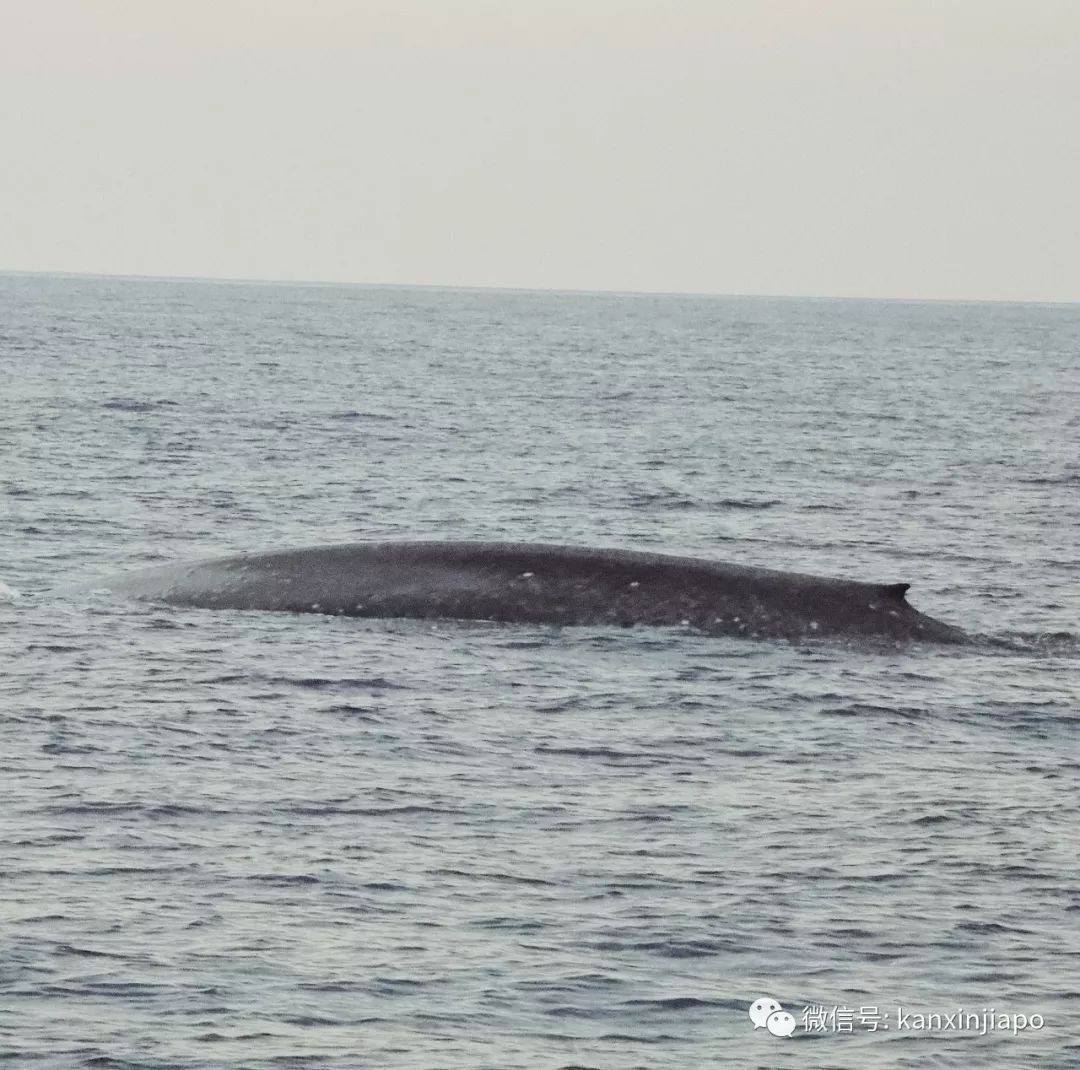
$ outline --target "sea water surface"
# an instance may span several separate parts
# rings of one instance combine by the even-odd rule
[[[11,1066],[63,1070],[644,1067],[841,1068],[1076,1066],[1080,1060],[1080,452],[1080,307],[433,290],[3,275],[0,288],[0,1054]],[[864,647],[709,638],[678,630],[555,629],[184,610],[66,593],[67,585],[154,562],[366,538],[524,539],[656,550],[911,586],[916,607],[1009,645]],[[1038,1019],[1037,1027],[974,1029],[909,1017],[958,1011]],[[791,1038],[753,1027],[747,1009],[766,996],[794,1016]]]

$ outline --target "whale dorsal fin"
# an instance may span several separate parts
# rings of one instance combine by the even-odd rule
[[[904,601],[905,595],[911,585],[907,583],[884,584],[881,589],[883,594],[897,601]]]

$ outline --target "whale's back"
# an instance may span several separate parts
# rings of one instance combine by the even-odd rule
[[[192,607],[322,613],[351,616],[462,619],[555,624],[688,625],[716,634],[790,637],[838,635],[867,635],[957,641],[964,633],[918,612],[906,601],[907,583],[878,584],[773,570],[738,564],[632,550],[527,543],[431,541],[352,543],[236,555],[186,564],[157,566],[121,575],[98,585],[133,597]]]

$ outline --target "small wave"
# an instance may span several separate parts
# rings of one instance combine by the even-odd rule
[[[98,997],[110,997],[124,999],[139,999],[151,997],[170,992],[173,987],[164,983],[138,982],[122,982],[88,979],[84,981],[42,985],[38,990],[42,994],[51,996],[91,998]]]
[[[669,1044],[684,1041],[685,1037],[668,1034],[658,1034],[650,1036],[631,1034],[607,1033],[598,1037],[601,1041],[614,1043],[651,1044]]]
[[[1044,477],[1039,477],[1021,478],[1019,482],[1026,485],[1048,486],[1060,486],[1080,484],[1080,472],[1068,472],[1056,476]]]
[[[686,510],[701,509],[727,510],[732,511],[739,510],[756,511],[768,509],[782,504],[781,499],[723,498],[710,502],[699,499],[671,490],[639,491],[629,496],[628,503],[633,507],[648,508],[658,506],[668,509]]]
[[[1007,632],[996,634],[980,634],[972,636],[974,641],[999,650],[1007,650],[1019,653],[1051,655],[1071,655],[1080,654],[1080,636],[1067,630],[1056,632]]]
[[[497,883],[535,887],[553,887],[555,883],[544,878],[523,876],[511,873],[478,871],[474,872],[452,868],[437,868],[429,871],[431,875],[439,877],[451,877],[464,878],[472,880],[489,880]]]
[[[819,713],[824,716],[847,717],[871,717],[875,716],[896,717],[915,719],[926,716],[929,711],[925,708],[916,706],[886,705],[857,702],[840,706],[831,706],[822,708]]]
[[[63,943],[55,945],[55,953],[88,958],[102,958],[123,960],[129,958],[127,954],[104,951]]]
[[[701,502],[692,498],[673,491],[644,491],[631,494],[627,500],[629,505],[636,508],[645,508],[660,506],[666,509],[693,509],[703,507]]]
[[[725,1001],[689,996],[674,997],[653,999],[632,999],[624,1001],[623,1006],[646,1011],[681,1011],[699,1007],[704,1008],[713,1008],[725,1006]]]
[[[102,408],[116,411],[133,412],[137,413],[148,412],[161,407],[176,407],[179,403],[170,399],[159,399],[153,400],[117,397],[109,399],[102,403]]]
[[[602,1008],[573,1006],[575,1005],[559,1005],[544,1009],[543,1013],[552,1017],[565,1018],[595,1019],[605,1017],[606,1011]]]
[[[765,510],[782,504],[781,499],[743,499],[725,498],[717,502],[717,507],[722,509],[739,510]]]
[[[281,1018],[284,1023],[305,1028],[310,1028],[322,1026],[340,1026],[346,1024],[344,1019],[329,1016],[307,1015],[286,1015]]]
[[[706,939],[698,940],[662,939],[635,941],[611,940],[592,941],[587,946],[603,951],[644,951],[664,958],[683,959],[710,957],[725,952],[733,952],[745,949],[736,946],[733,941],[710,940]]]
[[[370,677],[345,677],[341,678],[276,675],[255,672],[253,673],[229,673],[207,678],[201,682],[211,684],[225,684],[242,683],[266,685],[283,685],[315,691],[345,689],[379,690],[404,689],[410,685],[395,682],[380,676]]]
[[[320,884],[320,878],[307,874],[287,874],[257,873],[252,875],[248,879],[273,886],[284,887]]]
[[[956,925],[954,930],[970,932],[978,934],[995,934],[1012,933],[1030,935],[1034,930],[1015,926],[1006,925],[998,922],[988,921],[966,921]]]
[[[199,817],[223,813],[223,811],[207,807],[197,807],[178,804],[146,804],[138,802],[106,801],[89,802],[68,804],[59,804],[43,807],[41,812],[62,816],[136,816],[148,818],[152,820],[194,816]]]
[[[330,413],[329,418],[335,420],[359,420],[390,421],[395,419],[395,416],[391,414],[353,410],[347,410]]]
[[[22,596],[17,590],[0,581],[0,602],[11,602],[18,601]]]
[[[559,747],[540,745],[534,748],[534,752],[540,754],[562,755],[589,758],[600,758],[614,760],[626,760],[649,759],[653,755],[641,752],[620,751],[612,748],[602,747]]]
[[[325,816],[340,815],[370,817],[388,817],[422,815],[443,815],[457,813],[455,810],[417,804],[380,807],[355,807],[332,805],[293,805],[286,808],[287,813],[306,816]]]
[[[312,690],[328,690],[342,688],[373,689],[405,689],[408,685],[396,683],[383,677],[328,678],[314,677],[264,676],[261,681],[272,684],[285,684]]]
[[[911,824],[922,826],[945,823],[953,819],[949,815],[943,814],[930,814],[914,819]]]
[[[606,747],[559,747],[547,745],[539,745],[534,748],[535,754],[576,757],[589,759],[594,758],[617,763],[644,763],[649,765],[674,761],[705,761],[701,755],[651,751],[638,751],[622,750]]]
[[[362,720],[381,720],[381,708],[374,706],[364,706],[352,703],[340,703],[325,708],[323,712],[343,715]]]
[[[80,745],[66,742],[61,740],[57,740],[42,745],[41,749],[43,753],[52,754],[84,754],[101,752],[101,748],[88,744]]]

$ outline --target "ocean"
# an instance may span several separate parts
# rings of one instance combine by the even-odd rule
[[[762,1067],[771,1070],[896,1070],[907,1067],[1073,1067],[1080,1063],[1080,452],[1080,306],[453,290],[5,274],[0,287],[0,1057],[17,1069],[172,1070]],[[965,648],[753,641],[658,629],[551,628],[186,610],[69,592],[71,585],[151,563],[331,542],[420,538],[529,540],[653,550],[878,582],[909,582],[914,606],[986,638]]]

